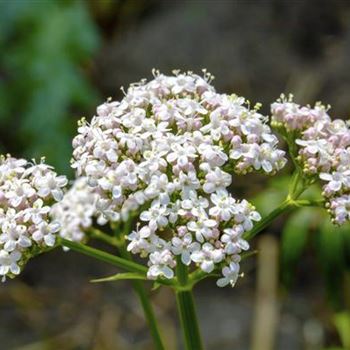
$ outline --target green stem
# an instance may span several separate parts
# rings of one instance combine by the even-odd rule
[[[176,275],[179,285],[184,286],[186,286],[188,282],[188,267],[182,263],[181,258],[181,256],[177,256]]]
[[[141,281],[133,281],[132,284],[134,290],[138,297],[143,309],[146,320],[150,329],[151,334],[153,339],[156,350],[164,350],[165,348],[163,344],[155,315],[148,295]],[[119,251],[122,258],[132,261],[131,254],[127,250],[124,243],[123,245],[119,245]]]
[[[149,327],[154,344],[156,350],[164,350],[165,348],[162,341],[159,328],[157,322],[151,303],[143,284],[141,281],[136,281],[136,280],[132,282],[133,288],[140,302],[144,312],[145,318]],[[130,233],[133,223],[133,216],[127,221],[117,228],[115,228],[115,238],[117,242],[117,246],[121,257],[126,260],[133,262],[132,256],[126,247],[125,236]]]
[[[180,288],[176,289],[176,294],[177,306],[180,318],[180,322],[184,338],[186,350],[201,350],[203,349],[198,322],[196,314],[195,306],[192,291],[191,284],[188,288],[188,268],[182,263],[180,258],[178,256],[177,261],[177,278]]]
[[[323,200],[313,200],[301,199],[296,201],[295,202],[295,206],[300,207],[324,207],[325,203],[325,201]]]
[[[116,238],[105,233],[96,228],[92,228],[87,231],[87,235],[93,238],[103,241],[108,244],[112,246],[117,247],[118,246],[118,242]]]
[[[297,200],[302,193],[306,190],[308,184],[305,184],[302,172],[297,168],[294,173],[292,179],[291,183],[289,187],[289,192],[287,198],[276,208],[269,214],[256,224],[254,226],[250,231],[245,233],[243,236],[244,239],[249,240],[252,238],[268,226],[269,226],[272,221],[283,213],[289,210],[294,207],[303,206],[310,206],[316,203],[305,200]]]
[[[141,281],[133,281],[133,286],[134,290],[138,297],[142,306],[144,313],[146,319],[153,339],[154,345],[156,350],[164,350],[165,348],[163,344],[155,315],[151,304],[149,298]]]
[[[291,201],[287,199],[287,200],[284,201],[276,208],[269,214],[256,224],[254,226],[249,232],[246,232],[243,236],[244,239],[249,240],[252,238],[264,229],[276,218],[283,213],[287,211],[294,205]]]
[[[292,177],[292,179],[290,183],[288,196],[291,198],[295,195],[298,189],[299,184],[302,178],[302,173],[298,170],[300,169],[296,169]]]
[[[130,272],[136,272],[146,276],[147,273],[147,268],[144,266],[136,263],[113,255],[97,249],[87,246],[83,244],[64,239],[65,238],[59,238],[59,242],[61,245],[83,254],[105,262],[123,269]]]
[[[288,148],[290,155],[291,159],[296,170],[297,171],[301,170],[299,165],[296,159],[298,154],[298,151],[295,143],[293,140],[295,139],[295,135],[290,135],[286,137],[285,136],[286,143],[287,141]]]

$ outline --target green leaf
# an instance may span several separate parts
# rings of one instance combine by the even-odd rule
[[[340,312],[335,315],[333,321],[336,327],[341,340],[342,344],[346,349],[350,349],[350,313],[348,312]]]
[[[288,286],[292,283],[295,270],[307,243],[309,229],[315,218],[315,208],[303,208],[291,215],[283,229],[281,241],[281,256],[282,276],[282,280],[285,285]]]
[[[110,282],[122,280],[147,280],[146,276],[136,273],[119,273],[114,275],[102,278],[90,280],[92,281],[89,281],[93,283]]]

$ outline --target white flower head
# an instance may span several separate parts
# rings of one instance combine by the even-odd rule
[[[271,106],[273,124],[283,131],[287,135],[297,135],[295,143],[298,148],[298,155],[297,160],[303,169],[305,175],[315,180],[318,178],[324,182],[322,195],[325,197],[326,207],[329,208],[334,222],[341,225],[350,219],[350,208],[347,203],[347,197],[350,193],[350,130],[349,123],[339,119],[332,120],[328,114],[329,107],[326,107],[318,102],[312,109],[310,106],[302,107],[293,102],[292,95],[288,99],[284,96]]]
[[[29,162],[23,159],[16,159],[9,156],[0,158],[0,275],[5,279],[19,274],[26,262],[33,256],[54,246],[56,242],[56,236],[60,226],[51,216],[52,204],[62,198],[67,180],[64,176],[59,176],[47,165],[43,161],[38,164]]]
[[[82,120],[73,144],[73,166],[80,176],[88,177],[87,183],[97,195],[96,207],[108,221],[128,220],[132,216],[138,219],[137,228],[128,235],[128,250],[148,259],[149,278],[169,278],[173,277],[176,255],[185,264],[197,263],[204,271],[222,268],[239,255],[239,250],[235,254],[225,248],[227,244],[221,241],[225,229],[241,227],[240,236],[260,218],[246,201],[237,201],[228,192],[234,174],[244,174],[255,170],[272,175],[285,165],[284,151],[277,149],[277,140],[266,123],[267,119],[241,97],[217,93],[211,83],[211,75],[206,73],[203,78],[191,72],[185,73],[175,72],[172,77],[155,72],[154,79],[148,82],[144,80],[130,86],[121,102],[109,101],[100,106],[89,124]]]

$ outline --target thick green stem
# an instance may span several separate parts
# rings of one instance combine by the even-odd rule
[[[196,314],[192,291],[176,291],[176,297],[178,310],[180,317],[181,326],[183,333],[185,342],[185,346],[186,350],[202,350],[203,346],[201,341],[199,329]]]
[[[188,283],[188,267],[182,263],[181,258],[181,256],[177,256],[176,274],[177,280],[180,286],[186,286]]]
[[[113,255],[97,249],[79,243],[64,239],[60,237],[59,242],[61,245],[83,254],[105,262],[123,269],[130,272],[134,272],[139,273],[146,276],[147,270],[148,269],[144,266],[136,263]]]
[[[177,279],[180,286],[176,291],[177,306],[180,318],[180,322],[184,338],[186,350],[201,350],[203,349],[198,322],[196,314],[195,306],[192,291],[191,285],[188,287],[188,268],[182,263],[180,257],[177,260]]]

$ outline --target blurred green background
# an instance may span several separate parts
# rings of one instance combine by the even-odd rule
[[[97,105],[110,97],[121,98],[120,88],[145,77],[150,78],[152,67],[169,74],[173,69],[200,71],[204,67],[216,76],[214,83],[218,91],[236,93],[263,104],[263,112],[269,114],[269,104],[283,92],[292,92],[300,103],[313,103],[319,100],[332,105],[331,115],[348,119],[350,112],[350,2],[346,0],[269,1],[131,0],[0,0],[0,152],[37,159],[43,156],[62,173],[72,176],[69,164],[77,120],[84,116],[91,118]],[[258,257],[249,259],[243,266],[245,276],[234,289],[217,290],[214,281],[204,282],[197,291],[200,323],[209,349],[297,350],[302,349],[349,349],[350,319],[350,229],[334,230],[321,210],[305,210],[280,219],[254,243],[260,251]],[[56,349],[153,349],[137,301],[133,298],[129,283],[101,285],[90,285],[89,279],[113,273],[113,269],[74,254],[57,251],[33,260],[20,278],[0,286],[0,348],[27,350]],[[254,176],[236,179],[233,191],[237,197],[249,196],[263,213],[274,203],[278,205],[287,187],[286,178],[270,181]],[[166,289],[155,292],[154,303],[168,340],[168,349],[181,349],[173,296]],[[320,195],[316,187],[307,194],[312,197]],[[263,337],[271,334],[273,341]]]

